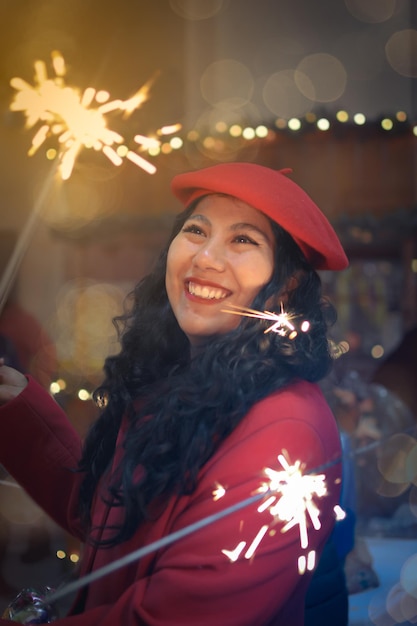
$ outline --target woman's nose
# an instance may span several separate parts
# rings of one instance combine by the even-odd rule
[[[225,253],[224,246],[219,242],[214,239],[209,239],[201,246],[194,256],[194,264],[201,269],[205,270],[210,269],[217,271],[223,271],[225,267]]]

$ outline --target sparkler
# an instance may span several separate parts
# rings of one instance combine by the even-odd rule
[[[298,316],[285,312],[282,302],[280,305],[280,313],[276,313],[268,311],[260,311],[246,307],[234,305],[230,305],[231,309],[223,309],[223,312],[262,320],[271,321],[272,323],[269,327],[264,330],[264,333],[274,332],[283,337],[288,337],[291,341],[299,335],[297,330],[292,322]],[[349,345],[345,340],[338,343],[328,338],[329,351],[332,358],[336,359],[340,357],[344,354],[349,351]],[[304,319],[299,326],[299,330],[304,333],[308,332],[310,328],[310,322]]]
[[[46,64],[38,59],[34,65],[35,70],[34,85],[31,85],[21,78],[15,77],[11,79],[10,84],[17,92],[10,106],[11,111],[22,111],[26,117],[26,127],[30,128],[41,124],[34,136],[28,154],[32,157],[51,134],[56,137],[59,145],[59,173],[64,181],[71,176],[76,159],[83,148],[101,151],[115,166],[120,166],[125,158],[152,175],[157,168],[142,156],[123,145],[124,137],[117,132],[107,127],[106,115],[111,112],[118,111],[126,118],[148,100],[153,77],[132,96],[126,100],[117,99],[111,100],[109,92],[88,87],[81,93],[79,89],[66,85],[64,78],[66,71],[65,61],[59,52],[53,51],[51,56],[55,77],[48,78]],[[139,146],[146,148],[160,146],[159,139],[137,134],[134,139]],[[180,125],[157,129],[156,135],[168,134],[178,129]]]
[[[301,462],[297,460],[292,466],[287,460],[283,454],[279,454],[278,459],[283,469],[278,471],[267,467],[264,472],[270,481],[262,484],[258,491],[264,495],[264,500],[257,509],[260,513],[266,510],[273,516],[273,525],[279,521],[286,522],[281,530],[282,534],[297,525],[299,529],[301,549],[308,548],[308,535],[307,531],[308,519],[310,519],[315,530],[321,527],[319,516],[320,512],[313,498],[322,497],[327,494],[324,474],[313,475],[303,474],[303,468]],[[252,542],[247,549],[244,555],[246,559],[252,558],[261,542],[271,528],[271,524],[264,524],[259,530]],[[237,560],[248,544],[242,540],[234,550],[221,550],[232,562]],[[303,573],[314,566],[315,560],[315,551],[310,551],[309,557],[299,559],[299,572]]]
[[[299,334],[292,322],[295,316],[291,315],[284,311],[282,302],[280,305],[280,313],[276,313],[268,311],[260,311],[246,307],[230,305],[231,309],[223,309],[223,312],[237,315],[265,320],[273,322],[263,333],[274,332],[282,336],[288,336],[289,339],[294,339]],[[309,322],[305,319],[300,326],[300,330],[303,332],[307,332],[310,326]]]

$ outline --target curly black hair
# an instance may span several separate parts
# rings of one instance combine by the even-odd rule
[[[283,296],[286,310],[311,323],[309,332],[300,332],[294,340],[273,332],[263,333],[270,323],[243,317],[235,330],[211,339],[195,356],[191,354],[189,341],[177,323],[168,300],[165,284],[168,247],[195,207],[191,206],[177,217],[170,238],[153,271],[138,284],[126,300],[125,313],[114,320],[121,343],[121,353],[107,358],[104,365],[105,379],[95,394],[97,399],[106,398],[106,405],[87,436],[78,470],[84,472],[80,495],[81,515],[88,525],[92,500],[99,481],[112,462],[118,433],[123,417],[127,423],[123,457],[116,473],[111,477],[107,497],[109,504],[125,508],[123,522],[100,545],[115,545],[130,538],[142,522],[158,515],[173,494],[190,494],[195,488],[199,470],[258,400],[296,380],[318,381],[328,373],[332,362],[327,339],[328,326],[335,321],[335,309],[323,298],[320,278],[289,234],[274,222],[270,222],[276,239],[273,277],[260,291],[252,304],[253,309],[279,312]],[[287,289],[291,277],[295,277],[294,288]]]

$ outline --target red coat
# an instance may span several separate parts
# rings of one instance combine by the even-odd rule
[[[320,552],[334,524],[333,506],[338,502],[341,471],[339,433],[334,419],[317,386],[306,382],[299,382],[273,394],[257,403],[201,470],[197,490],[191,495],[172,498],[163,514],[154,522],[141,525],[132,539],[114,548],[96,549],[86,544],[81,575],[101,567],[144,545],[163,537],[254,494],[265,479],[264,467],[283,470],[276,456],[284,452],[290,463],[302,462],[305,474],[331,462],[324,470],[328,494],[315,500],[319,507],[321,527],[316,530],[308,523],[309,547],[301,549],[299,528],[297,524],[282,533],[284,522],[275,523],[269,509],[261,513],[257,511],[258,504],[244,508],[90,585],[82,613],[70,615],[56,622],[61,626],[254,626],[301,626],[303,622],[305,592],[312,572],[301,575],[298,570],[298,558],[312,550]],[[80,476],[72,471],[80,457],[81,443],[77,434],[56,402],[31,378],[29,384],[18,397],[0,408],[0,461],[50,516],[67,531],[83,539],[77,512],[78,491]],[[117,524],[121,509],[107,507],[99,497],[95,498],[92,515],[94,525]],[[245,558],[244,554],[263,525],[271,526],[251,558]],[[240,556],[234,563],[221,550],[232,551],[242,542],[247,542]],[[213,499],[213,492],[219,484],[227,490],[223,498]],[[0,625],[10,623],[0,619]]]

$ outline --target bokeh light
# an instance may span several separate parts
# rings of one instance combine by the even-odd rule
[[[112,284],[98,283],[91,280],[82,279],[67,282],[59,293],[57,299],[55,322],[53,328],[59,364],[62,371],[75,375],[83,374],[87,376],[96,374],[101,371],[104,360],[108,354],[113,354],[118,348],[112,318],[121,312],[121,304],[124,294],[122,290]]]
[[[380,23],[388,20],[393,16],[396,6],[396,0],[345,0],[345,5],[352,16],[361,21],[369,23]]]
[[[417,469],[415,465],[417,441],[412,437],[404,433],[398,433],[393,435],[385,442],[381,443],[378,459],[378,467],[381,474],[387,482],[398,484],[403,484],[408,487],[411,481],[415,480]]]
[[[327,53],[319,53],[305,56],[297,67],[295,75],[295,81],[299,90],[305,97],[318,102],[333,102],[342,96],[345,90],[347,81],[347,74],[343,65],[339,59],[332,55]]]
[[[296,80],[296,73],[292,70],[285,70],[275,73],[269,76],[264,85],[262,91],[263,100],[268,109],[277,116],[286,120],[296,117],[302,117],[306,112],[310,110],[312,102],[315,98],[315,94],[314,87],[307,76],[303,75],[299,72]],[[308,97],[300,91],[297,83],[305,85],[305,90],[313,97]]]
[[[203,97],[210,105],[222,108],[233,109],[239,108],[251,100],[254,90],[254,81],[250,70],[241,62],[231,59],[225,59],[215,62],[209,65],[201,76],[200,83],[201,92]]]
[[[405,29],[394,33],[387,42],[385,48],[386,57],[389,63],[394,70],[401,75],[408,78],[417,78],[417,30],[413,29]]]

